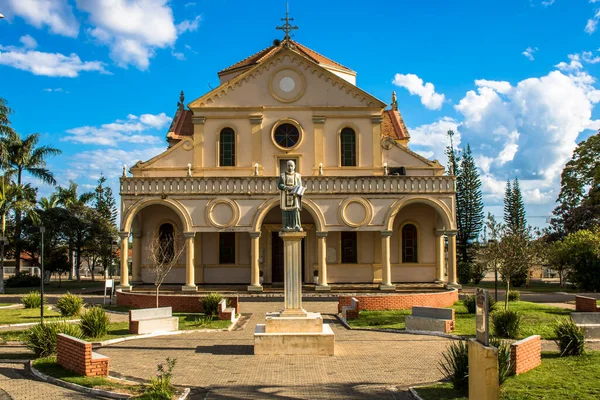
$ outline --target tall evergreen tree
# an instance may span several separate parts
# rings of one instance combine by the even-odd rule
[[[510,180],[507,180],[504,199],[504,209],[503,207],[504,214],[504,225],[510,229],[513,225],[514,218],[513,217],[514,213],[513,208],[514,210],[513,203],[513,195],[512,188]]]
[[[460,162],[459,173],[457,177],[457,220],[458,230],[457,239],[460,253],[461,261],[468,262],[472,260],[470,253],[471,248],[474,240],[476,240],[483,226],[483,204],[480,177],[468,143],[466,149],[463,151]]]
[[[455,134],[451,129],[446,133],[451,143],[446,147],[445,154],[447,155],[448,159],[447,173],[450,175],[458,176],[460,171],[459,166],[460,153],[454,148],[453,138]]]
[[[512,192],[513,200],[512,198],[514,225],[512,228],[514,232],[520,234],[524,234],[527,224],[525,209],[521,191],[519,183],[518,178],[514,179]]]

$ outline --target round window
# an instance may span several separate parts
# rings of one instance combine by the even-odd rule
[[[300,138],[300,133],[297,127],[290,123],[283,123],[276,127],[274,134],[274,139],[277,145],[284,148],[290,148],[295,146],[299,142]]]

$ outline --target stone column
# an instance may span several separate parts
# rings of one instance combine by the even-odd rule
[[[128,241],[130,232],[123,231],[118,233],[121,240],[120,256],[121,268],[121,278],[120,285],[116,288],[125,291],[130,291],[131,289],[129,282],[128,257],[129,243]]]
[[[381,231],[382,257],[381,261],[382,265],[382,281],[379,288],[383,291],[393,291],[396,289],[395,285],[392,285],[391,276],[390,244],[393,231],[387,230],[385,231]]]
[[[133,239],[132,246],[133,255],[132,253],[132,279],[133,283],[142,283],[141,270],[141,266],[142,248],[141,250],[142,242],[141,238],[143,233],[139,232],[133,232],[132,235]]]
[[[194,244],[195,232],[185,232],[183,233],[186,243],[185,242],[186,250],[186,282],[185,286],[182,286],[182,291],[196,291],[197,289],[195,282],[195,276],[194,253]]]
[[[314,130],[314,169],[314,175],[319,175],[319,163],[325,165],[324,140],[324,125],[327,117],[321,116],[313,116],[312,118]]]
[[[204,165],[203,155],[204,143],[204,129],[206,118],[199,116],[193,116],[192,121],[194,126],[193,145],[193,161],[194,175],[201,175],[202,168]]]
[[[280,232],[279,235],[283,240],[284,244],[284,301],[285,307],[281,314],[282,317],[291,316],[306,316],[306,312],[302,307],[302,297],[301,256],[302,258],[301,250],[302,248],[301,243],[302,239],[306,237],[306,232]]]
[[[319,282],[315,289],[317,291],[328,291],[331,289],[328,283],[327,269],[326,252],[327,244],[326,246],[327,231],[317,231],[316,233],[318,244],[317,254],[319,273]]]
[[[260,271],[259,260],[260,240],[261,232],[249,232],[250,238],[251,243],[250,244],[251,257],[250,261],[251,275],[251,285],[246,289],[250,292],[262,292],[263,288],[260,283]]]
[[[434,231],[435,237],[435,254],[436,276],[435,283],[440,283],[444,282],[445,253],[444,244],[444,231]]]
[[[448,282],[447,286],[452,287],[460,287],[457,281],[456,256],[456,239],[457,231],[447,231],[446,234],[448,238]]]

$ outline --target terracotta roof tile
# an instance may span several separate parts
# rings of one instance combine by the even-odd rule
[[[180,139],[187,136],[193,136],[194,129],[192,119],[192,113],[190,110],[182,109],[178,109],[174,117],[167,136],[169,138],[176,139]]]
[[[228,73],[235,70],[253,66],[258,64],[280,49],[284,48],[286,41],[285,39],[278,45],[272,45],[242,60],[219,72],[218,74],[221,75]],[[350,72],[355,72],[350,69],[324,56],[309,48],[289,39],[289,43],[293,45],[293,49],[301,53],[319,64],[323,64],[335,67]]]
[[[382,136],[386,137],[390,137],[396,140],[402,140],[410,138],[410,136],[402,118],[398,110],[391,109],[389,110],[385,110],[383,114],[382,131]]]

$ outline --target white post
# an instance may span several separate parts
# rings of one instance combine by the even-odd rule
[[[436,278],[435,283],[440,283],[444,282],[445,257],[444,255],[445,251],[444,246],[444,231],[434,231],[435,237],[435,252],[436,274]]]
[[[263,288],[260,283],[260,273],[259,258],[260,240],[261,232],[249,232],[251,242],[250,246],[251,254],[250,266],[251,270],[251,285],[246,289],[250,292],[262,292]]]
[[[182,287],[182,291],[196,291],[197,289],[195,282],[194,249],[194,244],[195,232],[184,232],[184,236],[186,240],[186,284]]]
[[[118,288],[124,291],[128,291],[132,289],[129,283],[128,257],[129,243],[129,238],[130,232],[123,231],[118,233],[121,240],[121,252],[120,256],[121,266],[121,279],[120,284]]]
[[[326,231],[320,231],[316,233],[318,244],[317,254],[319,271],[319,284],[315,287],[316,291],[328,291],[331,289],[328,283],[327,267],[326,254],[326,240],[328,232]]]
[[[381,231],[382,255],[382,282],[379,288],[383,291],[395,291],[396,286],[392,284],[391,271],[391,262],[390,257],[391,253],[390,246],[391,238],[393,231],[389,230]]]
[[[302,301],[301,252],[301,240],[306,237],[306,232],[280,232],[279,235],[283,240],[284,244],[284,293],[285,307],[280,316],[306,316],[306,312],[302,307]]]

